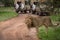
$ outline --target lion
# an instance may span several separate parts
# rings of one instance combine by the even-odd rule
[[[53,24],[49,16],[41,16],[31,15],[27,17],[25,21],[26,25],[27,23],[28,29],[29,29],[33,27],[36,27],[37,29],[43,25],[48,29],[48,27],[56,27],[60,24],[58,23],[55,25]]]

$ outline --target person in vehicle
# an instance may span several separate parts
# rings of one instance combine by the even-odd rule
[[[25,6],[21,1],[20,10],[22,14],[24,12],[24,8]]]
[[[16,13],[19,13],[19,1],[16,1],[18,2],[14,5]]]
[[[31,5],[32,14],[35,14],[36,10],[36,7],[35,2],[32,4]]]

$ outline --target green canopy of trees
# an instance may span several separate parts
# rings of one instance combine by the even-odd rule
[[[55,7],[59,8],[60,6],[60,0],[54,0],[53,3],[54,7],[57,8]]]
[[[0,2],[2,2],[6,7],[11,6],[15,5],[14,4],[14,0],[0,0]]]

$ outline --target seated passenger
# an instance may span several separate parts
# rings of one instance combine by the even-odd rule
[[[15,5],[15,9],[18,14],[19,11],[19,0]]]
[[[24,11],[24,9],[25,5],[21,2],[20,10],[22,14]]]
[[[31,6],[32,14],[35,14],[36,10],[36,6],[34,2]]]

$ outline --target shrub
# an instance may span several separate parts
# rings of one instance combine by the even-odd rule
[[[46,28],[45,27],[41,27],[39,30],[38,37],[42,39],[43,40],[60,40],[60,27],[56,28],[53,28],[49,27],[48,29],[48,33],[46,35]]]
[[[6,7],[15,5],[14,4],[14,0],[1,0],[1,1],[5,6]]]

